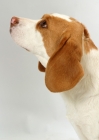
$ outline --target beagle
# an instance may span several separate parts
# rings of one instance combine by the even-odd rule
[[[67,112],[67,116],[81,140],[99,140],[99,51],[97,47],[96,47],[91,39],[86,27],[75,19],[65,15],[56,14],[56,13],[54,14],[45,14],[42,18],[38,20],[34,20],[16,17],[12,17],[10,25],[10,32],[12,37],[17,44],[36,55],[39,61],[38,64],[38,68],[41,72],[45,72],[45,83],[48,89],[52,92],[61,92],[61,95],[66,104]]]

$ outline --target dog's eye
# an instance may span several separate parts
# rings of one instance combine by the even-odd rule
[[[44,20],[40,22],[40,26],[43,28],[47,28],[48,26],[47,27],[47,22]]]

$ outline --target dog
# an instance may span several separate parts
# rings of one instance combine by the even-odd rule
[[[25,19],[27,18],[12,17],[10,25],[10,32],[12,37],[16,43],[20,46],[36,55],[38,59],[38,68],[41,72],[45,72],[45,83],[48,89],[52,92],[56,93],[59,92],[66,104],[67,112],[67,116],[72,125],[79,136],[80,140],[99,140],[99,51],[91,39],[87,29],[84,25],[75,19],[71,17],[55,13],[53,14],[47,14],[43,15],[41,19],[37,20]]]

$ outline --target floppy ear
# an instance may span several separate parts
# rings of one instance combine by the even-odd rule
[[[45,72],[45,68],[39,61],[38,63],[38,68],[41,72]]]
[[[45,82],[48,89],[53,92],[60,92],[64,91],[69,90],[75,86],[80,80],[83,77],[84,73],[84,72],[80,63],[81,58],[82,54],[82,39],[80,39],[79,43],[77,40],[71,39],[71,37],[68,38],[70,39],[63,38],[61,42],[60,41],[59,49],[53,55],[50,59],[47,65],[45,78]]]

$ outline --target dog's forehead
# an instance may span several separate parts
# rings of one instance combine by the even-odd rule
[[[52,17],[53,16],[59,18],[64,19],[69,22],[73,22],[72,21],[69,16],[56,13],[52,13],[54,14],[45,14],[42,16],[42,20],[44,18]]]
[[[72,22],[72,21],[69,16],[56,13],[51,14],[55,17],[57,17],[67,20],[68,22]]]

